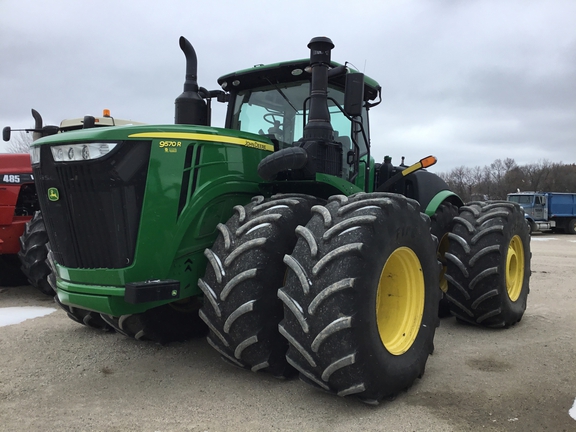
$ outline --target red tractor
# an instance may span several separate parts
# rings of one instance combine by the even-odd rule
[[[53,292],[46,278],[49,271],[45,262],[46,254],[45,244],[48,240],[38,203],[29,154],[0,154],[0,286],[10,286],[31,284],[47,295]]]

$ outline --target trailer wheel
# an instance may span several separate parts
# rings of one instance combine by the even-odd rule
[[[568,222],[567,227],[567,233],[570,234],[576,234],[576,219],[572,219]]]
[[[299,238],[292,254],[283,259],[290,269],[285,286],[277,292],[284,305],[284,319],[278,327],[289,342],[287,361],[298,370],[302,380],[321,389],[342,396],[353,395],[372,405],[386,397],[393,397],[423,375],[428,356],[432,353],[435,330],[439,323],[438,310],[440,292],[438,288],[439,268],[436,254],[437,244],[430,232],[430,218],[419,211],[419,205],[416,201],[390,193],[362,193],[347,197],[341,195],[332,197],[327,205],[312,207],[313,216],[307,225],[296,228]]]
[[[207,327],[197,314],[202,302],[197,297],[191,297],[182,300],[150,309],[142,313],[130,314],[115,317],[111,315],[101,314],[101,319],[117,332],[134,339],[155,342],[163,345],[172,342],[177,342],[207,335]]]
[[[444,317],[451,316],[449,302],[445,295],[448,288],[448,283],[445,277],[446,269],[447,265],[445,255],[448,250],[449,241],[448,234],[450,232],[454,217],[458,216],[458,208],[452,203],[445,201],[439,206],[434,215],[431,216],[431,233],[438,238],[438,249],[437,253],[439,262],[443,265],[440,274],[440,289],[442,293],[439,305],[439,316]]]
[[[249,205],[235,207],[235,214],[224,224],[217,226],[220,233],[212,248],[205,251],[208,262],[205,277],[199,280],[199,286],[204,293],[204,305],[199,313],[210,329],[208,343],[219,352],[223,359],[241,368],[269,372],[278,377],[287,377],[295,373],[287,363],[285,357],[288,342],[277,332],[283,311],[282,304],[276,295],[277,290],[283,285],[286,273],[286,267],[283,261],[284,254],[291,252],[296,242],[295,227],[309,220],[311,206],[316,203],[316,198],[292,193],[287,195],[276,195],[267,200],[262,196],[254,197]]]
[[[525,311],[529,290],[530,264],[531,255],[529,230],[520,207],[517,204],[505,201],[473,202],[460,208],[460,215],[454,219],[454,227],[449,235],[450,245],[446,258],[448,263],[446,277],[449,283],[447,296],[451,304],[451,312],[461,321],[489,327],[508,327],[520,321]]]
[[[21,267],[22,271],[27,278],[30,284],[39,290],[44,294],[53,296],[55,292],[50,285],[48,281],[48,276],[51,270],[46,262],[48,252],[46,245],[48,242],[48,237],[41,212],[37,211],[31,220],[26,224],[24,232],[20,238],[20,243],[21,249],[18,254],[21,262]]]

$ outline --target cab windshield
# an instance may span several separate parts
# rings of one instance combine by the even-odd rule
[[[519,204],[531,204],[533,199],[533,195],[510,195],[508,199],[510,201],[515,202]]]
[[[304,116],[308,114],[309,102],[308,100],[305,111],[304,103],[310,92],[308,81],[273,85],[240,91],[236,96],[231,128],[267,136],[278,141],[280,149],[291,146],[303,136]],[[357,130],[353,132],[351,122],[332,101],[328,99],[328,105],[335,141],[343,143],[343,156],[344,178],[351,178],[354,173],[354,167],[349,165],[346,160],[348,152],[353,149],[353,138],[358,144],[360,157],[367,153],[367,146],[361,133]],[[333,99],[343,106],[344,98],[344,92],[342,88],[328,86],[328,97]],[[367,115],[363,114],[362,119],[367,119]]]

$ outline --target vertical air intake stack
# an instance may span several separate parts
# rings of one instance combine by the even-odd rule
[[[184,37],[180,37],[179,44],[186,57],[186,74],[184,86],[184,92],[175,99],[175,124],[185,124],[208,125],[208,113],[207,104],[199,94],[199,88],[197,80],[197,57],[194,49],[188,40]]]
[[[310,94],[310,104],[308,121],[304,128],[304,137],[297,143],[305,149],[312,164],[314,171],[338,176],[342,176],[342,145],[334,141],[334,131],[330,121],[330,115],[328,107],[328,83],[331,55],[331,51],[335,44],[327,37],[315,37],[309,42],[310,54],[311,77]]]
[[[325,37],[317,37],[312,39],[308,45],[310,49],[311,82],[310,89],[310,104],[308,121],[304,129],[303,141],[314,140],[319,140],[332,141],[333,137],[333,129],[330,123],[330,116],[327,103],[328,70],[331,57],[331,49],[335,47],[331,40]]]
[[[328,82],[330,75],[330,69],[331,51],[334,45],[330,39],[325,37],[315,37],[309,42],[311,75],[308,121],[304,127],[303,137],[290,148],[286,148],[264,158],[258,166],[258,174],[265,180],[274,180],[279,172],[289,172],[290,178],[294,180],[311,180],[315,178],[316,173],[324,173],[336,176],[342,177],[343,156],[342,144],[334,141],[334,131],[330,121],[330,115],[328,107]],[[342,67],[332,69],[332,73],[346,73],[346,69]]]
[[[42,133],[43,124],[43,120],[39,112],[32,108],[31,112],[35,122],[34,128],[35,130],[33,133],[33,141],[35,141],[43,136]]]

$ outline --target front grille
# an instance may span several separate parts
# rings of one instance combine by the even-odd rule
[[[150,154],[150,141],[127,141],[119,144],[112,153],[100,159],[83,162],[70,162],[54,163],[49,146],[41,146],[41,166],[33,167],[40,201],[55,261],[68,268],[121,268],[129,266],[133,262]],[[48,188],[58,188],[59,199],[53,202],[48,199]]]

